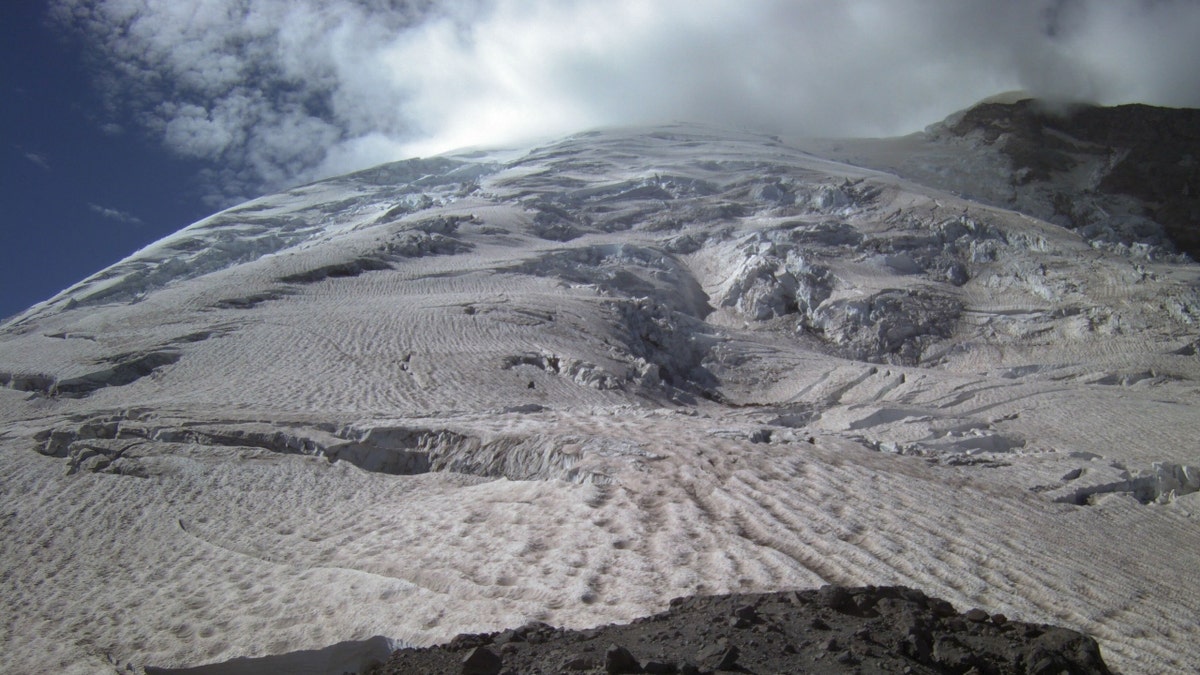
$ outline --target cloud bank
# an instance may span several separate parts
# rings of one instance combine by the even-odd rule
[[[149,134],[178,155],[203,161],[213,203],[226,204],[269,190],[409,156],[480,144],[500,144],[599,126],[684,120],[754,128],[775,133],[814,135],[885,135],[909,133],[993,93],[1020,88],[1057,100],[1200,107],[1200,3],[1190,0],[731,0],[291,0],[54,0],[50,12],[55,24],[85,40],[111,124]]]

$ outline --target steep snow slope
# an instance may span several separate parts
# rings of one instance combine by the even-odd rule
[[[1200,658],[1195,570],[1200,568],[1198,267],[1175,258],[1096,246],[1055,224],[800,151],[768,136],[676,126],[590,132],[510,157],[480,153],[402,162],[256,200],[191,226],[18,316],[0,332],[0,475],[4,616],[0,655],[18,671],[180,666],[306,649],[379,635],[418,645],[532,620],[583,627],[659,611],[676,595],[847,584],[900,584],[1029,620],[1060,623],[1098,636],[1110,664],[1127,672],[1179,671]]]

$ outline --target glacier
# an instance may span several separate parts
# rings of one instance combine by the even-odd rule
[[[259,198],[191,225],[18,315],[0,327],[1,587],[7,606],[0,652],[14,670],[76,673],[189,666],[313,650],[348,641],[422,645],[535,620],[580,628],[658,612],[676,595],[806,588],[826,583],[914,586],[952,601],[1090,632],[1122,672],[1183,671],[1200,657],[1195,570],[1200,568],[1199,432],[1200,268],[1159,229],[1137,239],[1127,196],[1093,193],[1087,222],[1067,222],[1044,210],[1045,182],[1082,180],[1049,172],[1014,189],[1004,155],[979,137],[946,135],[954,119],[918,138],[882,141],[792,139],[686,124],[591,131],[520,151],[474,151],[403,161]],[[1127,213],[1103,228],[1109,198]]]

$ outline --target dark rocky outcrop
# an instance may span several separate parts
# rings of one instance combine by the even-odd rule
[[[996,148],[1011,161],[1014,188],[1054,182],[1058,177],[1086,163],[1095,165],[1100,170],[1091,172],[1090,185],[1080,186],[1100,197],[1124,196],[1135,199],[1145,217],[1161,226],[1176,249],[1200,260],[1200,136],[1200,110],[1162,108],[1136,104],[1111,107],[1079,106],[1056,110],[1029,98],[1015,103],[982,103],[947,121],[943,129],[958,137],[981,134],[983,142]],[[1076,227],[1088,226],[1089,215],[1076,207],[1079,195],[1062,193],[1054,207]]]
[[[1094,639],[1069,629],[1016,621],[975,608],[961,614],[947,602],[904,587],[851,588],[827,586],[817,590],[756,594],[680,598],[672,601],[669,611],[625,624],[580,631],[560,629],[537,623],[498,633],[463,635],[443,646],[396,651],[384,666],[369,671],[377,675],[399,675],[413,673],[457,675],[468,672],[474,654],[485,647],[502,661],[495,672],[521,674],[570,672],[589,673],[970,673],[985,675],[1109,673]]]

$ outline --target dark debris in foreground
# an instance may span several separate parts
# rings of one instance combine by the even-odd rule
[[[386,664],[370,671],[374,675],[482,675],[558,673],[952,673],[986,675],[1110,674],[1094,639],[1066,628],[1012,621],[976,608],[962,614],[946,601],[928,597],[920,591],[901,587],[824,587],[820,590],[680,598],[672,601],[669,611],[628,623],[585,630],[565,630],[538,623],[491,634],[463,634],[445,645],[396,651]]]

